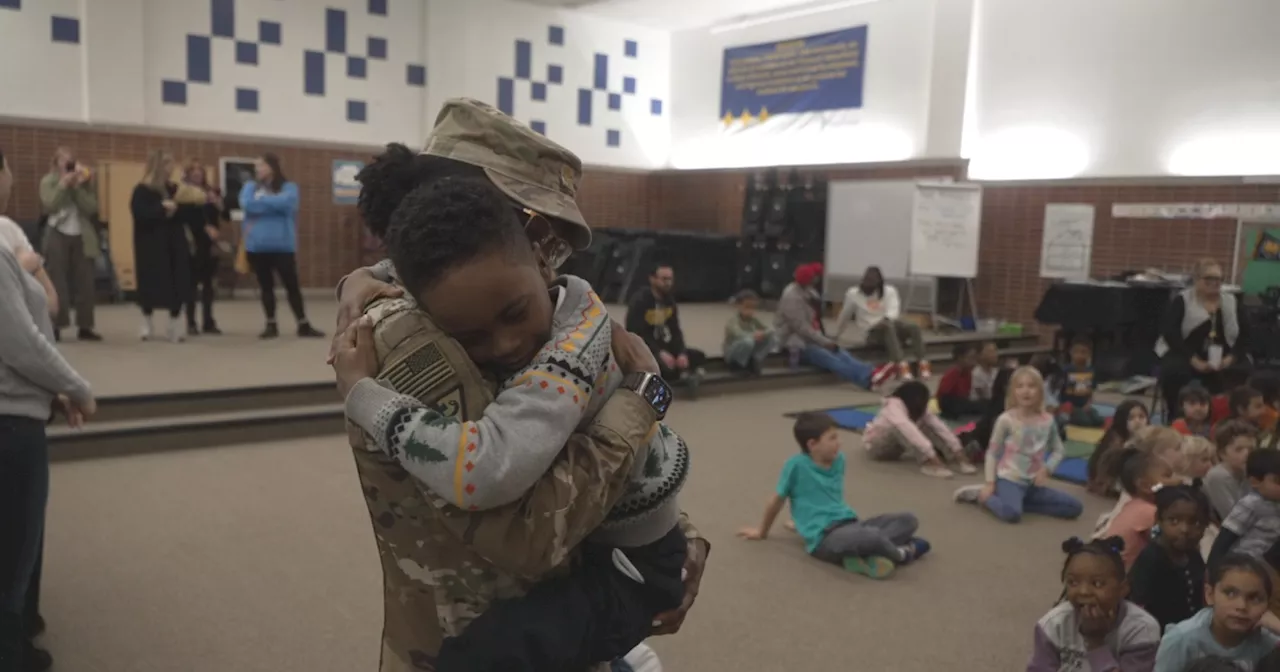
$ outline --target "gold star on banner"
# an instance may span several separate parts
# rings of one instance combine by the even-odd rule
[[[767,107],[763,107],[758,117],[758,120],[763,123],[769,119],[769,113]]]
[[[753,115],[748,110],[744,109],[740,118],[744,125],[750,124],[754,119]]]
[[[731,125],[735,119],[731,112],[726,112],[722,120],[725,125]]]

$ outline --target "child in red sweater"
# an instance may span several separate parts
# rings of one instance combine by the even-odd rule
[[[986,409],[987,401],[979,398],[973,388],[973,371],[977,363],[977,349],[971,344],[959,343],[953,347],[953,356],[955,363],[943,376],[939,384],[936,396],[941,416],[950,419],[958,419],[964,416],[980,416]]]

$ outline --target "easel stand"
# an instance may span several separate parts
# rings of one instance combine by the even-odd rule
[[[979,315],[976,300],[976,295],[972,279],[966,278],[961,286],[957,299],[956,310],[957,319],[954,319],[940,315],[937,311],[937,301],[933,302],[934,308],[931,319],[935,329],[939,326],[948,326],[957,329],[964,329],[958,316],[964,315],[966,302],[976,330],[979,320]]]

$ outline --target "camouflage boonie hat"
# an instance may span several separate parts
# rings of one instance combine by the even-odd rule
[[[444,103],[422,153],[452,159],[483,168],[490,180],[513,200],[547,217],[559,219],[574,225],[567,233],[566,240],[575,249],[585,249],[591,242],[591,231],[575,200],[582,173],[582,163],[575,154],[532,130],[488,104],[470,98],[453,98]]]

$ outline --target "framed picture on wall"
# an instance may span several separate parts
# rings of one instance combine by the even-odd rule
[[[254,179],[256,159],[252,158],[220,157],[219,162],[219,183],[222,187],[225,198],[224,206],[232,221],[242,221],[243,213],[239,203],[239,194],[244,184]]]

